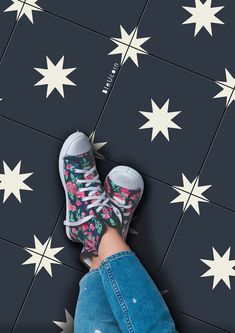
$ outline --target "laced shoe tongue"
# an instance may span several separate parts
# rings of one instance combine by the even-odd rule
[[[91,150],[87,152],[76,156],[67,156],[65,159],[66,163],[68,163],[72,166],[71,167],[70,171],[73,173],[74,177],[78,177],[82,179],[91,179],[97,175],[97,171],[96,169],[86,177],[82,174],[78,175],[74,170],[74,169],[78,169],[89,170],[95,165],[95,160],[94,155],[92,150]],[[97,186],[97,183],[92,183],[92,180],[89,186]],[[81,185],[85,187],[85,184]]]
[[[72,164],[74,168],[84,169],[88,169],[87,170],[93,167],[95,163],[94,155],[92,150],[91,150],[87,152],[79,155],[77,156],[68,156],[67,158]]]

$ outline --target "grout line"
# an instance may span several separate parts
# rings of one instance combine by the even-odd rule
[[[11,31],[9,36],[2,53],[0,57],[0,66],[2,62],[8,47],[12,38],[16,28],[19,21],[17,18],[21,16],[20,15],[22,11],[25,4],[25,2],[26,0],[22,1],[20,2],[22,2],[22,6],[20,11],[19,14],[17,12],[18,17],[17,15],[16,20]]]
[[[45,9],[43,9],[40,11],[50,15],[58,18],[68,23],[70,23],[79,27],[83,29],[94,33],[110,40],[116,40],[120,43],[129,47],[134,49],[139,50],[137,47],[131,45],[131,43],[127,44],[121,41],[114,37],[109,36],[101,32],[99,32],[89,27],[88,27],[64,17],[57,14],[49,11]],[[165,62],[188,72],[192,74],[194,74],[205,79],[209,80],[209,81],[217,83],[217,80],[210,77],[201,73],[197,72],[182,65],[175,63],[169,59],[165,59],[158,55],[153,53],[141,50],[143,52],[151,57],[155,58],[158,60]],[[147,0],[144,7],[142,11],[141,17],[137,22],[137,27],[138,27],[140,23],[147,8],[148,4],[150,0]],[[27,3],[27,0],[17,0],[20,2],[26,1],[25,4],[32,7],[37,8],[37,7],[32,4]],[[220,83],[223,85],[229,88],[233,89],[234,88],[223,83]]]
[[[177,233],[179,228],[181,224],[181,222],[183,218],[186,211],[189,200],[190,200],[191,194],[189,194],[187,201],[185,205],[185,207],[182,212],[178,220],[177,224],[175,228],[172,236],[169,242],[166,250],[160,265],[159,268],[158,272],[157,272],[155,277],[154,278],[157,284],[159,276],[162,270],[164,264],[168,256],[170,250],[172,246]]]
[[[197,178],[199,178],[206,163],[208,157],[213,146],[220,129],[220,128],[222,125],[224,119],[228,111],[229,105],[235,90],[235,86],[226,104],[225,108],[217,126],[216,130],[209,145],[208,149],[200,167]]]
[[[47,249],[50,240],[50,236],[47,242],[47,243],[47,244],[44,250],[43,254],[39,254],[41,255],[41,258],[37,268],[36,272],[35,272],[28,289],[27,290],[27,291],[24,298],[19,311],[17,315],[12,328],[11,333],[13,333],[14,329],[15,329],[21,314],[23,310],[23,308],[26,302],[30,292],[33,286],[33,284],[35,280],[39,269],[41,264],[44,257],[44,255]],[[60,211],[58,217],[57,215],[56,223],[59,218],[63,209],[64,205],[64,202],[63,205]]]
[[[162,270],[164,264],[169,253],[170,249],[173,244],[174,239],[178,230],[180,226],[185,212],[187,208],[188,203],[191,197],[196,184],[196,182],[199,177],[209,153],[217,135],[220,128],[225,115],[229,105],[229,103],[233,94],[234,90],[233,90],[228,101],[229,102],[227,102],[222,115],[220,119],[216,129],[214,133],[213,137],[210,143],[206,154],[200,167],[198,175],[195,180],[194,184],[193,184],[191,192],[185,206],[185,208],[182,214],[181,215],[174,232],[172,237],[169,243],[167,248],[166,253],[165,253],[159,269],[156,276],[156,281],[157,281],[159,277]]]
[[[51,139],[53,139],[62,143],[65,140],[63,140],[52,135],[35,128],[34,128],[29,125],[25,125],[27,124],[22,123],[19,121],[11,118],[5,115],[1,114],[0,113],[0,118],[1,118],[10,122],[12,122],[18,125],[33,131],[39,133],[48,137]]]
[[[110,90],[106,100],[105,101],[98,118],[95,124],[93,131],[94,132],[96,131],[98,127],[104,113],[106,109],[106,107],[111,96],[114,88],[117,82],[122,69],[122,66],[124,63],[129,50],[131,44],[135,34],[135,32],[138,28],[138,26],[144,13],[149,0],[147,0],[139,18],[137,22],[136,28],[135,28],[131,39],[124,56],[119,68],[116,76]]]
[[[61,143],[63,143],[64,140],[61,139],[44,132],[38,129],[32,127],[28,125],[22,123],[16,120],[12,119],[7,116],[3,115],[0,115],[1,118],[10,122],[12,122],[29,130],[31,130],[40,134],[44,135]],[[148,178],[151,180],[158,182],[163,185],[170,187],[174,189],[179,189],[183,192],[188,193],[186,194],[191,194],[195,197],[197,197],[201,199],[204,199],[199,196],[180,188],[176,185],[173,185],[165,181],[147,174],[140,172],[140,173],[143,177]],[[235,212],[235,207],[234,209],[229,207],[227,207],[217,202],[212,201],[208,200],[203,200],[207,203],[210,203],[214,205],[229,211],[231,212]],[[121,163],[105,157],[106,158],[102,161],[107,161],[112,163],[116,165],[118,165]],[[0,236],[0,239],[5,239]]]
[[[136,27],[133,32],[132,37],[128,46],[125,54],[121,63],[117,74],[111,88],[109,92],[109,94],[103,106],[99,116],[96,122],[95,126],[93,130],[95,132],[97,129],[104,113],[106,109],[106,107],[111,96],[119,76],[122,68],[122,66],[124,63],[129,50],[136,31],[137,30],[142,18],[144,14],[149,1],[150,0],[147,0],[144,7],[143,8],[140,16],[137,22]]]
[[[12,327],[11,332],[12,333],[13,333],[14,329],[15,329],[21,314],[23,310],[23,308],[26,302],[30,292],[33,286],[34,282],[36,278],[37,273],[42,261],[43,257],[41,257],[40,261],[37,268],[36,272],[35,272],[33,277],[26,292],[25,296],[18,312]]]
[[[225,333],[233,333],[233,332],[225,330],[226,329],[217,326],[213,324],[200,319],[191,315],[189,315],[183,312],[173,308],[174,307],[169,306],[170,309],[175,312],[181,314],[181,315],[194,320],[194,321],[198,321],[197,322],[205,324],[209,326],[217,329],[220,330]]]
[[[43,8],[42,7],[39,11],[46,14],[53,16],[66,22],[72,24],[81,28],[87,31],[89,31],[94,33],[97,35],[104,37],[108,39],[112,38],[111,37],[101,32],[99,32],[89,27],[83,25],[79,23],[62,16],[53,12],[47,10]],[[39,9],[38,7],[34,6],[34,5],[27,2],[27,0],[19,0],[17,1],[21,2],[25,1],[25,4],[28,6],[33,7]],[[124,43],[123,43],[123,44],[127,45]]]

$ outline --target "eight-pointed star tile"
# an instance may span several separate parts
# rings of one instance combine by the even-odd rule
[[[221,0],[188,0],[176,1],[166,0],[160,3],[154,0],[150,0],[139,28],[139,33],[143,35],[152,36],[146,44],[148,52],[162,58],[206,76],[215,80],[222,80],[225,67],[234,75],[235,68],[234,63],[235,50],[232,43],[235,26],[235,21],[233,15],[235,8],[235,3]]]

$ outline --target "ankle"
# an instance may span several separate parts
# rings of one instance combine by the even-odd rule
[[[106,232],[104,233],[100,242],[98,250],[99,258],[100,262],[110,255],[126,250],[130,250],[130,248],[118,232],[116,228],[111,227],[107,226]]]
[[[92,258],[92,263],[90,267],[90,270],[89,271],[99,268],[100,263],[100,259],[99,256],[97,256],[93,255]]]

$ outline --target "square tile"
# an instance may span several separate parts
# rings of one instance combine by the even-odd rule
[[[42,9],[58,15],[79,24],[111,37],[117,33],[120,25],[124,26],[132,30],[135,28],[146,3],[146,0],[130,0],[127,2],[124,0],[120,0],[117,5],[114,2],[106,0],[101,2],[95,2],[91,0],[83,1],[69,0],[65,1],[61,0],[53,1],[55,0],[39,0],[34,5],[41,7]],[[32,0],[26,0],[28,4],[32,3]]]
[[[147,269],[152,278],[156,276],[164,256],[175,230],[182,212],[182,204],[171,204],[172,199],[176,197],[175,190],[168,186],[144,176],[145,188],[144,193],[140,203],[133,217],[127,238],[127,243],[136,254]],[[86,271],[87,269],[80,261],[80,253],[82,248],[81,244],[74,243],[68,240],[64,230],[63,221],[66,212],[63,212],[61,219],[58,223],[52,238],[52,243],[53,247],[63,247],[64,249],[58,253],[57,258],[64,263],[76,268],[81,269]],[[102,160],[97,160],[97,169],[103,182],[109,171],[117,164]]]
[[[225,80],[225,68],[229,69],[233,78],[235,74],[234,61],[235,52],[231,42],[235,26],[233,15],[235,8],[235,3],[231,1],[209,0],[200,0],[196,1],[192,0],[173,1],[167,0],[161,3],[151,0],[150,1],[139,28],[139,33],[145,37],[151,37],[146,44],[146,50],[152,54],[199,73],[208,77],[214,80],[227,81],[228,85],[234,87],[235,80]]]
[[[130,60],[124,64],[97,128],[96,135],[96,140],[109,142],[103,148],[103,155],[116,162],[130,165],[145,174],[173,185],[180,185],[182,181],[182,172],[191,182],[197,175],[200,167],[224,110],[226,103],[226,98],[212,98],[222,89],[212,82],[149,56],[143,54],[139,56],[139,68]],[[231,95],[232,89],[226,87],[226,94]]]
[[[172,310],[171,314],[174,319],[177,328],[180,333],[189,333],[187,332],[194,333],[225,333],[225,331],[215,327],[211,325],[188,316]]]
[[[81,28],[73,24],[41,11],[33,11],[34,24],[25,16],[20,19],[0,69],[0,93],[3,100],[1,104],[1,113],[56,137],[63,138],[77,129],[84,131],[89,135],[93,129],[108,95],[112,83],[106,82],[110,73],[114,70],[113,81],[119,70],[120,55],[107,55],[113,48],[113,41],[107,38]],[[27,8],[33,8],[26,4]]]
[[[0,172],[0,218],[2,222],[0,228],[0,236],[23,246],[32,247],[34,240],[34,234],[39,239],[41,243],[45,243],[51,233],[63,204],[64,198],[60,182],[57,164],[60,146],[58,141],[47,136],[19,125],[13,122],[0,117],[0,133],[1,149]]]
[[[76,270],[60,265],[52,265],[54,266],[51,277],[46,270],[39,268],[38,274],[37,274],[31,289],[15,327],[14,332],[26,332],[30,331],[37,332],[41,332],[46,330],[46,332],[61,332],[61,331],[64,322],[64,332],[72,332],[73,330],[74,313],[79,292],[79,280],[85,275]],[[43,258],[41,266],[43,265]]]
[[[160,289],[166,289],[169,291],[165,295],[165,299],[168,305],[172,308],[222,329],[231,332],[235,332],[235,325],[233,317],[235,301],[235,260],[234,234],[235,230],[235,214],[229,211],[208,203],[200,206],[200,215],[191,210],[186,211],[180,225],[173,243],[167,256],[157,280],[157,283]]]
[[[227,110],[224,118],[213,145],[210,151],[200,176],[201,181],[205,183],[206,182],[213,185],[208,190],[208,199],[221,205],[231,209],[235,211],[235,203],[234,199],[235,189],[235,177],[234,173],[235,167],[235,161],[233,151],[231,150],[232,144],[235,139],[234,127],[235,117],[235,105],[233,102]],[[233,99],[235,98],[235,94],[233,94]]]
[[[3,54],[3,53],[11,34],[12,33],[16,23],[17,15],[20,11],[23,6],[23,2],[15,3],[15,5],[12,1],[8,0],[2,0],[0,3],[0,29],[1,33],[0,46],[0,60]]]
[[[0,240],[0,247],[1,269],[1,279],[0,290],[1,296],[0,300],[1,304],[1,312],[0,331],[6,333],[11,332],[13,326],[26,294],[31,282],[33,278],[33,272],[27,267],[22,266],[22,263],[26,260],[27,256],[26,252],[21,248],[11,244],[5,241]]]

